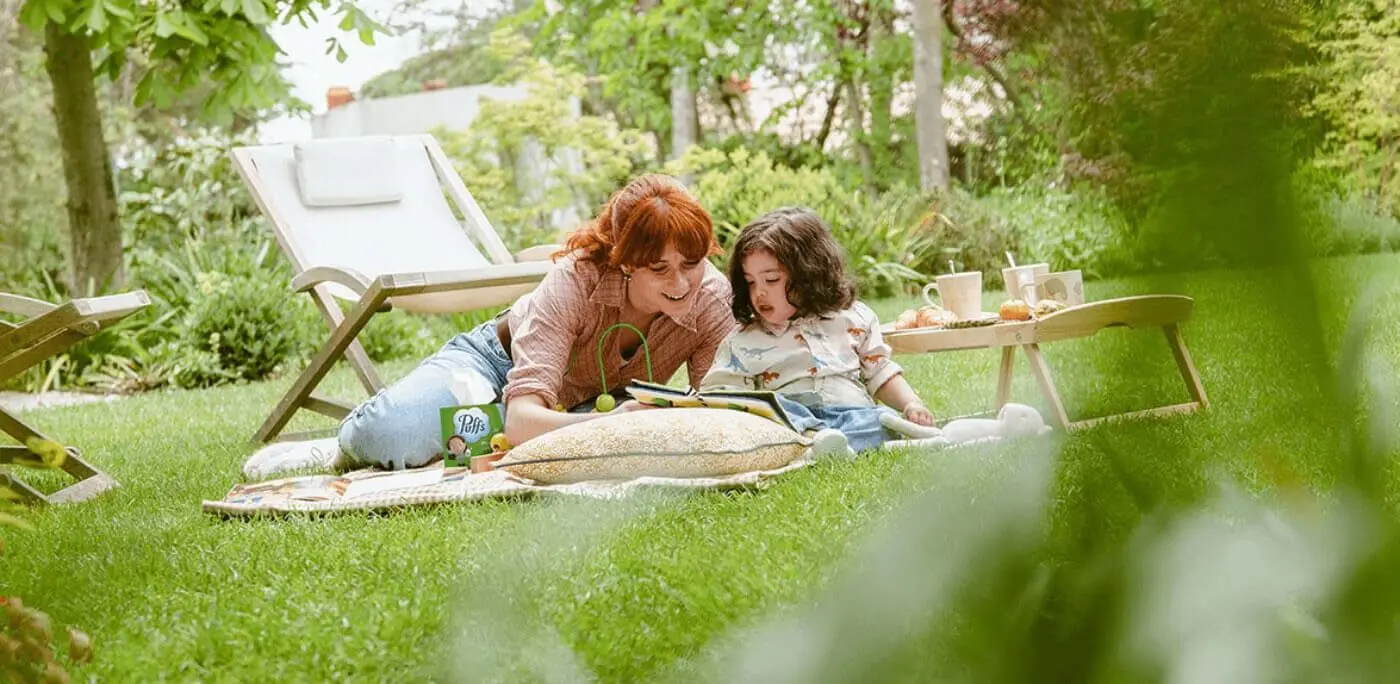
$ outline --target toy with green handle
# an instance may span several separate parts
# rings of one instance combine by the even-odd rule
[[[604,367],[603,354],[604,343],[608,335],[617,328],[626,328],[631,330],[639,336],[645,359],[648,382],[654,382],[648,342],[641,330],[628,323],[616,323],[605,330],[600,337],[598,342],[597,355],[602,391],[595,401],[595,411],[602,413],[609,412],[615,408],[616,400],[608,391],[608,386]]]

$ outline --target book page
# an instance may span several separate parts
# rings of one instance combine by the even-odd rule
[[[708,407],[741,410],[775,421],[795,431],[795,427],[786,413],[778,403],[775,395],[770,392],[726,392],[700,394]]]
[[[440,468],[423,469],[382,475],[353,480],[345,490],[342,498],[349,499],[392,490],[411,488],[438,484],[442,479],[444,470]]]
[[[634,379],[626,390],[634,399],[643,404],[662,407],[698,408],[704,407],[745,411],[777,422],[790,429],[796,430],[790,418],[782,408],[775,393],[771,391],[755,390],[714,390],[698,393],[689,389],[681,389]]]
[[[630,396],[637,401],[648,405],[666,407],[688,407],[692,408],[704,406],[703,402],[690,391],[634,380],[627,389]]]

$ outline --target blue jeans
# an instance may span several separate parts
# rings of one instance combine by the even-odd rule
[[[493,319],[468,332],[459,334],[405,376],[355,408],[342,422],[339,432],[339,447],[356,462],[391,469],[413,468],[425,465],[442,451],[439,409],[458,404],[451,390],[454,372],[465,370],[474,371],[495,389],[497,402],[513,363],[499,342],[496,330],[497,321]]]
[[[848,405],[826,406],[813,402],[803,403],[786,396],[778,394],[780,402],[799,432],[829,428],[835,429],[845,435],[851,448],[858,453],[877,448],[887,440],[897,437],[882,425],[879,419],[880,413],[892,410],[882,406],[858,406]]]

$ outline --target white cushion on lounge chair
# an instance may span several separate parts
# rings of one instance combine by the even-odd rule
[[[357,139],[335,139],[300,142],[294,146],[298,184],[303,204],[312,207],[358,206],[401,201],[403,190],[399,179],[397,157],[392,139],[387,136]]]

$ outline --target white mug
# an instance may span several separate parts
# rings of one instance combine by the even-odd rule
[[[1049,273],[1049,266],[1046,262],[1005,268],[1001,269],[1008,297],[1012,299],[1021,299],[1029,305],[1034,306],[1038,300],[1035,284],[1037,276]]]
[[[1069,306],[1077,306],[1085,303],[1084,289],[1082,276],[1082,272],[1078,270],[1061,271],[1036,276],[1036,291],[1039,299],[1056,299]]]
[[[970,320],[982,317],[982,275],[980,270],[939,276],[935,280],[924,287],[922,293],[924,299],[929,305],[939,306],[930,297],[930,290],[937,290],[942,308],[951,312],[960,320]]]

